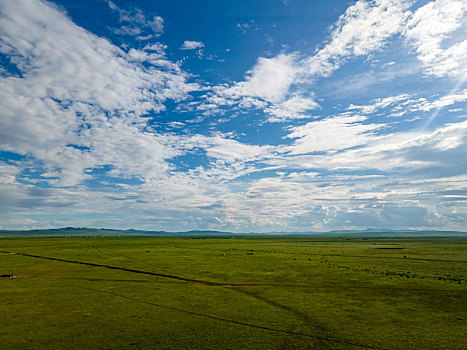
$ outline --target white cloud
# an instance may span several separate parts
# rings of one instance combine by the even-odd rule
[[[434,109],[438,109],[461,102],[467,101],[467,89],[463,89],[465,90],[458,92],[460,93],[445,95],[438,99],[431,102],[424,98],[414,101],[410,101],[411,103],[406,107],[413,111],[420,111],[427,112]]]
[[[166,160],[180,154],[171,143],[172,139],[166,139],[163,135],[159,135],[141,130],[137,125],[129,125],[123,120],[110,120],[82,134],[89,140],[89,146],[93,150],[92,154],[97,164],[109,164],[115,168],[110,172],[114,176],[123,176],[127,175],[139,177],[145,181],[149,181],[155,179],[165,178],[169,166]]]
[[[284,101],[264,109],[264,112],[269,115],[266,121],[271,123],[276,122],[282,122],[295,119],[302,119],[312,117],[308,114],[305,113],[309,111],[317,109],[321,106],[313,99],[309,98],[305,98],[298,95],[295,95]]]
[[[244,80],[230,85],[224,84],[213,87],[212,91],[204,96],[204,101],[195,104],[198,111],[202,111],[203,115],[207,116],[212,115],[223,115],[225,112],[222,107],[236,108],[237,110],[262,109],[265,113],[270,115],[267,122],[280,122],[292,119],[297,119],[302,118],[301,112],[319,107],[318,104],[309,98],[302,97],[297,94],[290,96],[289,91],[292,84],[295,83],[299,73],[299,67],[296,66],[296,56],[293,54],[281,54],[271,58],[260,57],[253,68],[247,72]]]
[[[4,150],[32,156],[48,172],[56,172],[60,179],[49,181],[57,185],[75,185],[90,177],[83,170],[91,167],[109,164],[134,174],[138,173],[137,167],[130,164],[139,157],[143,165],[139,174],[144,177],[158,171],[165,172],[164,158],[171,155],[157,139],[158,135],[150,135],[144,130],[147,122],[142,116],[151,111],[158,112],[165,108],[164,104],[168,99],[179,100],[185,98],[189,92],[198,88],[196,84],[187,83],[188,75],[180,70],[179,66],[167,60],[162,46],[148,46],[143,50],[123,51],[106,40],[98,37],[73,24],[65,15],[44,2],[32,0],[20,0],[2,4],[0,20],[0,50],[10,57],[22,73],[22,77],[4,76],[0,78],[0,147]],[[117,130],[113,138],[105,137],[104,130],[109,132]],[[100,143],[99,138],[105,139],[106,143]],[[130,165],[122,164],[125,158]],[[146,160],[153,156],[153,162]]]
[[[467,39],[464,38],[467,33],[467,28],[463,19],[464,14],[467,9],[467,3],[462,0],[437,0],[431,2],[420,8],[415,12],[408,22],[404,34],[409,42],[415,47],[419,59],[423,64],[427,74],[439,77],[446,76],[460,76],[467,73]],[[447,40],[452,38],[456,35],[455,39],[461,39],[450,43],[447,48],[445,44]]]
[[[231,102],[232,100],[237,102],[249,97],[250,101],[245,106],[264,109],[264,112],[271,115],[266,121],[271,122],[282,122],[293,119],[298,119],[306,117],[302,113],[286,108],[280,105],[286,98],[293,99],[290,95],[293,87],[302,84],[310,84],[310,78],[317,76],[328,76],[340,66],[347,58],[363,56],[382,48],[390,37],[400,32],[410,12],[407,10],[410,4],[401,0],[386,0],[366,1],[362,0],[351,6],[347,10],[339,19],[332,31],[330,41],[313,56],[301,59],[298,54],[287,54],[283,53],[271,58],[260,57],[252,69],[248,71],[244,81],[234,83],[230,86],[219,86],[214,89],[216,94]],[[267,101],[266,105],[260,101]]]
[[[202,136],[204,135],[195,135],[191,137],[178,140],[177,144],[184,149],[190,149],[199,148],[204,150],[208,156],[228,162],[241,162],[256,161],[268,155],[270,150],[274,147],[268,146],[251,145],[239,142],[224,135]]]
[[[147,25],[156,33],[162,33],[164,30],[164,20],[162,17],[158,16],[154,16],[152,20],[147,22]]]
[[[379,109],[385,108],[391,105],[408,99],[411,96],[407,94],[399,94],[401,95],[387,97],[385,98],[381,98],[371,101],[374,103],[370,105],[364,105],[360,106],[351,104],[347,109],[350,110],[358,110],[362,113],[369,114],[373,113]]]
[[[114,31],[113,31],[115,34],[124,35],[136,36],[141,34],[141,29],[137,27],[131,26],[122,26],[122,27],[114,29]]]
[[[324,118],[322,125],[308,125],[292,129],[293,133],[288,137],[299,137],[291,147],[284,147],[284,151],[289,151],[295,157],[283,157],[268,159],[266,163],[273,166],[291,167],[334,170],[343,169],[377,169],[383,171],[393,171],[399,169],[422,169],[429,166],[443,166],[453,171],[461,173],[465,171],[465,164],[461,164],[458,160],[466,152],[462,150],[467,143],[467,121],[447,125],[432,131],[402,132],[376,136],[371,132],[383,126],[378,124],[374,125],[363,125],[358,123],[358,117],[354,117],[355,125],[345,123],[345,119],[339,120],[340,125],[335,132]],[[311,155],[301,155],[310,152],[340,150],[341,152]]]
[[[292,54],[281,54],[272,58],[260,57],[254,67],[247,74],[245,81],[235,83],[232,87],[228,88],[222,90],[222,94],[231,98],[239,98],[246,96],[257,97],[271,101],[278,101],[283,99],[288,92],[290,85],[295,81],[298,72],[295,62],[296,57]]]
[[[331,41],[321,49],[314,55],[303,61],[304,69],[307,74],[314,75],[328,76],[335,70],[339,68],[345,58],[351,57],[355,57],[367,55],[373,51],[381,49],[389,38],[401,31],[404,22],[409,14],[407,10],[409,3],[401,0],[385,0],[365,1],[361,0],[348,8],[344,14],[340,16],[331,34]]]
[[[424,97],[414,98],[410,98],[411,96],[407,94],[400,94],[400,95],[377,99],[372,101],[373,103],[369,105],[355,105],[351,104],[347,109],[351,111],[356,110],[366,114],[371,114],[376,112],[381,109],[389,107],[391,112],[388,116],[393,117],[399,117],[411,112],[428,112],[434,109],[438,110],[444,107],[467,101],[467,88],[457,93],[452,93],[438,98],[431,101]],[[419,119],[422,117],[416,117]]]
[[[15,184],[16,182],[16,176],[21,172],[21,168],[12,164],[8,164],[6,163],[0,162],[0,174],[2,174],[2,176],[0,176],[0,182],[2,185],[7,184]]]
[[[184,41],[183,45],[180,48],[180,50],[192,50],[205,47],[204,46],[204,43],[197,41]]]
[[[155,16],[151,19],[147,19],[144,13],[140,9],[136,8],[129,10],[122,9],[110,0],[108,0],[108,6],[113,10],[119,13],[120,22],[128,24],[114,30],[116,34],[131,35],[141,35],[143,30],[151,30],[157,37],[164,32],[164,19],[159,16]],[[147,39],[152,38],[152,34],[151,36],[146,36]]]
[[[296,139],[292,145],[286,148],[292,155],[309,153],[314,152],[328,152],[337,151],[357,146],[363,146],[374,138],[373,132],[385,126],[384,124],[362,124],[367,118],[363,116],[335,116],[316,121],[311,122],[301,126],[291,128],[291,133],[288,134],[288,138]]]

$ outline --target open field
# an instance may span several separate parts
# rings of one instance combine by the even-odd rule
[[[203,239],[162,237],[91,237],[87,238],[3,238],[0,242],[0,349],[117,349],[314,349],[465,349],[467,322],[467,243],[465,239],[391,239],[348,240],[313,238],[209,238]]]

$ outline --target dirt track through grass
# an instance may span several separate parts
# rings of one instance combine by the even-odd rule
[[[27,276],[22,279],[0,278],[2,294],[0,343],[4,349],[55,348],[104,348],[285,349],[317,348],[326,349],[465,349],[465,341],[462,336],[467,320],[465,301],[467,280],[465,240],[422,239],[418,240],[322,241],[310,240],[307,245],[297,239],[186,240],[182,238],[135,238],[42,239],[30,238],[2,240],[0,250],[1,274]],[[402,253],[378,248],[391,246],[405,248]]]
[[[197,316],[234,324],[263,330],[291,335],[300,336],[328,342],[340,343],[367,349],[384,350],[389,350],[384,348],[365,345],[343,340],[324,337],[303,333],[280,329],[243,322],[200,313],[160,304],[132,297],[115,292],[82,287],[77,287],[79,288],[109,294],[137,302],[161,308],[184,313]]]
[[[217,286],[221,286],[224,284],[220,283],[207,281],[202,280],[192,279],[174,275],[164,274],[146,271],[121,267],[113,266],[106,264],[102,264],[72,260],[63,259],[36,255],[24,253],[10,252],[3,252],[2,253],[12,254],[41,259],[43,259],[61,262],[70,263],[89,266],[107,268],[107,269],[118,270],[134,273],[142,274],[173,279],[186,282],[198,283],[206,285]]]
[[[203,284],[204,285],[225,288],[238,292],[268,304],[272,306],[292,313],[307,323],[311,323],[322,332],[326,332],[325,329],[314,321],[308,316],[294,309],[263,297],[253,292],[242,290],[238,287],[253,286],[260,286],[265,284],[229,284],[188,278],[175,275],[164,274],[109,265],[50,257],[18,252],[12,252],[2,251],[1,253],[24,256],[38,259],[42,259],[60,262],[117,270],[133,273],[142,274],[172,279],[179,281]],[[319,341],[338,343],[367,349],[388,350],[383,348],[371,346],[335,338],[318,336],[310,334],[275,328],[244,322],[219,317],[192,311],[186,310],[171,306],[163,305],[118,293],[110,291],[88,288],[80,286],[79,288],[113,295],[133,301],[161,308],[215,320],[267,331],[310,338]],[[281,286],[276,283],[275,286]]]

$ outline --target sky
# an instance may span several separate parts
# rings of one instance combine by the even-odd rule
[[[221,0],[123,1],[119,0],[0,0],[0,229],[52,228],[69,226],[178,231],[200,229],[240,232],[311,231],[372,228],[462,230],[467,229],[467,2],[460,0],[411,1],[407,0],[344,1],[274,0],[225,1]]]

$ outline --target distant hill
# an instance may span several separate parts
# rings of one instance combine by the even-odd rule
[[[336,230],[324,232],[315,232],[311,231],[295,232],[284,231],[276,232],[257,233],[253,232],[245,233],[237,233],[221,231],[205,230],[194,230],[178,232],[158,231],[138,230],[134,229],[122,230],[99,228],[73,227],[64,227],[66,228],[23,230],[0,230],[0,236],[36,236],[59,237],[76,236],[80,237],[95,236],[212,236],[285,236],[289,237],[306,236],[349,237],[349,238],[392,237],[467,237],[467,232],[455,231],[419,230],[403,230],[375,229],[371,228],[363,230]]]
[[[208,230],[195,230],[180,232],[156,231],[139,230],[133,229],[123,230],[99,228],[73,227],[64,227],[66,228],[46,229],[20,230],[0,230],[0,235],[11,236],[125,236],[166,235],[185,235],[189,236],[200,235],[200,236],[207,235],[234,235],[234,233]]]

